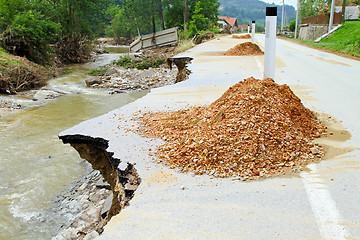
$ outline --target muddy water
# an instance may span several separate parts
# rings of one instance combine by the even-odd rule
[[[33,225],[33,221],[43,210],[47,208],[56,195],[69,184],[80,177],[84,172],[87,163],[80,159],[76,151],[69,146],[61,143],[57,136],[59,132],[85,120],[101,115],[111,110],[118,108],[143,96],[147,93],[141,92],[126,94],[109,95],[107,91],[86,89],[83,82],[86,77],[85,73],[91,69],[109,62],[117,58],[120,54],[108,54],[103,56],[94,63],[70,66],[67,70],[67,74],[52,80],[49,85],[62,89],[71,90],[73,93],[51,101],[45,105],[19,111],[6,117],[0,117],[0,214],[0,239],[50,239],[53,226],[45,222]]]

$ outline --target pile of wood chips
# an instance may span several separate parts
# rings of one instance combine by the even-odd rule
[[[264,53],[257,44],[256,44],[249,42],[244,42],[246,43],[239,44],[225,52],[221,53],[221,55],[228,56],[236,56],[253,55],[263,55]]]
[[[232,38],[239,39],[250,39],[251,38],[250,34],[245,34],[247,35],[239,35],[241,36],[237,35],[233,35]]]
[[[143,123],[139,130],[147,137],[161,138],[166,142],[159,147],[157,153],[158,157],[157,162],[167,164],[172,168],[177,168],[183,172],[191,171],[197,174],[206,174],[218,177],[234,177],[244,180],[270,176],[281,175],[285,173],[295,172],[311,162],[317,161],[323,154],[322,148],[311,141],[324,133],[326,128],[317,119],[310,110],[304,107],[300,100],[290,89],[287,85],[278,85],[272,79],[258,80],[251,77],[229,88],[218,100],[207,106],[197,106],[173,112],[167,112],[147,113],[140,117]]]

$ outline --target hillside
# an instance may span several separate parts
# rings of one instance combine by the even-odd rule
[[[236,17],[238,21],[238,24],[250,24],[252,20],[255,20],[257,24],[264,26],[265,24],[265,17],[266,7],[273,6],[278,8],[278,24],[280,24],[281,20],[282,6],[273,4],[269,4],[258,0],[219,0],[221,5],[219,9],[219,15],[224,16],[228,15],[231,17]],[[285,25],[289,25],[289,22],[295,19],[295,8],[289,5],[285,5]]]

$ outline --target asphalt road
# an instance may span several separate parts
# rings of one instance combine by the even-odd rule
[[[275,81],[280,84],[288,84],[308,108],[319,113],[319,118],[326,119],[333,135],[320,141],[329,147],[329,154],[322,162],[311,165],[299,175],[278,177],[257,181],[236,181],[184,174],[154,163],[148,152],[149,148],[155,149],[161,141],[150,141],[123,129],[137,123],[130,120],[133,113],[139,110],[144,111],[175,109],[194,104],[204,104],[214,101],[230,86],[250,76],[262,79],[263,56],[230,57],[218,56],[219,52],[224,51],[243,41],[228,36],[204,43],[180,55],[195,58],[189,67],[192,72],[188,80],[175,85],[152,90],[150,94],[124,107],[66,130],[61,135],[79,134],[105,138],[110,141],[108,151],[114,152],[114,156],[122,160],[122,168],[129,162],[135,162],[142,182],[129,206],[109,222],[99,239],[291,239],[360,239],[360,150],[360,62],[309,48],[283,40],[277,40],[276,76]],[[264,35],[256,35],[257,43],[263,47]]]

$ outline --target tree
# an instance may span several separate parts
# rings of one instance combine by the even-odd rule
[[[186,30],[188,26],[188,20],[193,20],[193,15],[201,13],[203,17],[208,19],[208,28],[212,28],[210,27],[217,22],[218,10],[219,5],[218,0],[168,0],[165,9],[165,20],[166,26],[171,27],[177,26],[182,28]],[[201,8],[202,10],[195,13],[195,8],[198,3],[198,9]],[[199,15],[194,18],[200,17]]]
[[[160,24],[161,30],[164,30],[165,28],[164,22],[163,11],[162,0],[157,0],[158,14],[159,14]]]
[[[117,6],[117,10],[115,15],[112,21],[111,22],[111,27],[113,31],[114,37],[119,38],[123,37],[130,38],[134,35],[136,34],[136,25],[132,22],[134,21],[129,21],[127,14],[126,16],[125,8],[121,8]]]
[[[202,14],[203,8],[201,8],[201,1],[198,1],[195,6],[195,9],[192,16],[192,20],[190,21],[189,28],[189,32],[191,36],[193,36],[200,31],[202,31],[208,29],[209,23],[209,18],[206,17]]]
[[[184,0],[183,14],[184,24],[184,30],[187,30],[187,24],[189,12],[188,7],[188,0]]]
[[[25,11],[29,10],[29,5],[27,1],[23,0],[15,0],[11,1],[7,0],[0,0],[0,32],[5,31],[6,28],[10,25],[11,25],[16,15]]]
[[[331,0],[299,0],[300,5],[300,9],[299,12],[300,18],[305,18],[311,16],[320,14],[319,12],[319,8],[322,4],[323,7],[327,7],[330,9],[331,2],[329,1]]]
[[[2,46],[10,52],[19,56],[24,56],[30,60],[43,65],[49,64],[51,61],[50,53],[52,52],[49,46],[50,43],[54,43],[57,39],[57,35],[60,31],[60,25],[51,21],[39,13],[29,10],[29,11],[17,14],[11,24],[1,35],[2,42]]]
[[[166,27],[169,28],[173,27],[186,28],[186,24],[187,20],[186,21],[184,17],[185,5],[184,6],[186,0],[168,0],[165,5],[164,8],[164,19]]]

